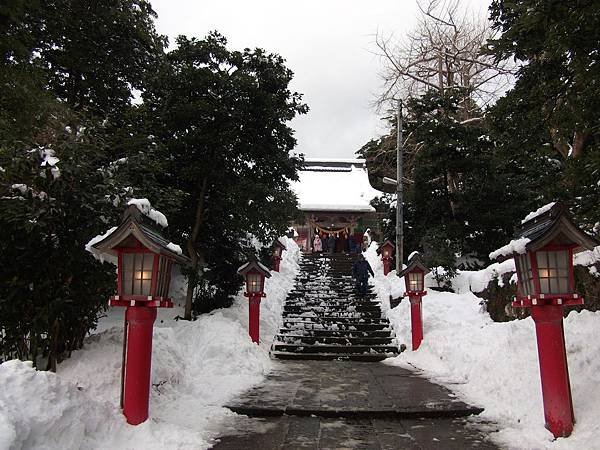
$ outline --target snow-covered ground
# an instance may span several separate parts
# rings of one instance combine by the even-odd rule
[[[33,449],[197,449],[208,448],[212,439],[234,414],[222,406],[231,398],[261,381],[271,368],[268,351],[281,320],[283,303],[298,270],[299,250],[293,240],[286,238],[280,273],[272,272],[272,277],[266,280],[266,296],[261,305],[261,343],[259,347],[250,341],[248,334],[248,300],[240,294],[232,307],[204,315],[194,322],[172,320],[183,312],[179,308],[159,310],[154,329],[150,420],[134,428],[126,423],[119,407],[124,308],[113,308],[81,350],[59,365],[56,374],[35,370],[27,363],[15,360],[0,365],[0,450]],[[181,299],[183,285],[174,281],[174,301]]]
[[[600,449],[600,357],[600,312],[571,312],[565,321],[565,335],[576,425],[571,437],[554,440],[552,434],[545,430],[534,324],[531,318],[504,323],[494,323],[480,305],[481,300],[472,291],[480,292],[495,274],[509,272],[514,269],[508,261],[477,272],[463,272],[457,277],[455,287],[457,294],[436,292],[430,289],[423,300],[424,339],[417,352],[411,351],[410,304],[406,300],[390,311],[388,299],[391,291],[394,297],[404,292],[404,283],[395,276],[395,270],[384,278],[381,264],[373,244],[366,254],[376,274],[372,281],[397,335],[398,344],[405,344],[408,349],[397,357],[388,359],[387,363],[420,370],[425,376],[450,388],[464,400],[486,408],[480,417],[498,423],[499,431],[491,436],[502,448],[521,449]],[[426,277],[426,286],[436,286],[430,276]]]

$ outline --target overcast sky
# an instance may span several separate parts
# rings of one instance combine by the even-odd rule
[[[371,138],[377,137],[385,131],[383,122],[371,106],[375,95],[382,85],[377,75],[381,63],[374,53],[374,36],[378,31],[386,35],[402,36],[415,25],[418,8],[415,0],[378,0],[369,2],[354,0],[308,0],[296,1],[274,0],[150,0],[158,15],[157,28],[160,33],[169,36],[170,42],[179,34],[203,38],[210,30],[217,30],[227,37],[231,49],[238,49],[260,47],[283,56],[295,74],[291,89],[303,94],[305,103],[310,107],[309,113],[292,121],[298,143],[296,151],[310,157],[353,158],[356,151]],[[466,0],[478,10],[485,11],[491,0]]]

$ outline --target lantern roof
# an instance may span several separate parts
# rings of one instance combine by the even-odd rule
[[[238,268],[237,273],[244,276],[249,272],[253,270],[257,271],[267,278],[271,277],[270,270],[264,265],[255,259],[252,259],[247,262]]]
[[[394,252],[395,250],[395,244],[391,241],[388,239],[386,239],[382,244],[378,246],[377,251],[378,254],[381,254],[383,250],[383,248],[387,246],[391,247]]]
[[[381,245],[380,244],[378,248],[381,249],[385,246],[392,246],[390,247],[395,248],[395,244],[391,241],[388,239],[387,238]]]
[[[286,250],[286,246],[282,238],[279,238],[275,240],[274,245],[279,247],[283,249],[281,250]]]
[[[597,246],[598,242],[574,224],[567,214],[566,208],[562,203],[556,202],[547,205],[528,215],[517,229],[513,240],[508,244],[489,254],[490,259],[498,259],[502,260],[510,258],[516,255],[532,251],[536,251],[552,242],[559,245],[574,246],[574,251],[578,252],[586,249],[590,250]]]
[[[428,267],[423,264],[420,253],[413,251],[410,255],[407,266],[397,275],[401,277],[405,275],[416,270],[423,271],[424,274],[426,274],[430,271]]]
[[[163,255],[183,265],[187,265],[191,262],[188,257],[178,253],[178,249],[156,229],[156,224],[142,213],[136,205],[129,205],[125,210],[122,223],[111,233],[106,236],[101,240],[91,246],[101,252],[115,255],[119,252],[115,249],[119,247],[129,246],[131,237],[135,238],[140,244],[155,253]]]

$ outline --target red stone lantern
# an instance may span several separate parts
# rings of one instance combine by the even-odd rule
[[[278,239],[274,242],[273,246],[272,261],[273,270],[277,272],[279,272],[280,264],[280,262],[282,258],[282,254],[286,249],[286,247],[283,242],[282,243],[280,239]]]
[[[189,259],[177,252],[155,227],[153,222],[144,216],[135,205],[130,205],[125,212],[123,222],[112,233],[92,246],[100,252],[116,256],[118,261],[117,294],[109,298],[109,306],[126,306],[125,317],[121,390],[121,406],[129,424],[136,425],[148,420],[148,412],[152,349],[153,324],[157,314],[156,309],[163,307],[170,308],[174,305],[168,296],[169,292],[171,268],[174,263],[189,265]]]
[[[381,255],[381,257],[383,264],[383,272],[386,277],[389,272],[393,254],[395,249],[395,245],[391,241],[387,240],[382,244],[380,245],[378,250]]]
[[[414,351],[418,349],[423,338],[422,303],[422,299],[427,293],[424,289],[424,277],[429,271],[427,267],[421,262],[420,254],[414,251],[409,257],[408,266],[398,274],[404,276],[406,291],[403,296],[408,296],[411,306],[411,321],[412,343],[412,350]]]
[[[570,435],[573,429],[574,419],[563,326],[563,311],[565,306],[582,305],[584,300],[575,292],[573,268],[573,253],[585,249],[591,249],[597,245],[594,239],[575,226],[567,216],[564,207],[559,204],[549,204],[528,217],[517,231],[516,238],[504,247],[490,254],[490,259],[505,259],[512,256],[515,260],[518,281],[517,286],[517,295],[511,306],[519,308],[531,308],[531,315],[535,323],[543,400],[546,426],[556,437],[565,437]]]
[[[252,260],[243,265],[238,269],[238,273],[245,277],[246,289],[245,296],[249,298],[249,334],[253,342],[259,344],[259,333],[260,305],[261,299],[266,296],[264,292],[264,285],[265,279],[271,276],[269,269],[259,262]]]

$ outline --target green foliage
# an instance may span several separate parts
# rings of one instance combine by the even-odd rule
[[[134,126],[139,119],[130,106],[131,88],[141,88],[147,72],[162,56],[163,39],[156,34],[152,21],[154,14],[145,0],[112,0],[108,2],[72,1],[33,1],[11,0],[0,4],[0,228],[3,234],[0,249],[0,359],[15,357],[34,360],[34,365],[46,359],[49,370],[73,350],[81,347],[84,337],[96,324],[114,287],[114,267],[96,262],[83,247],[90,239],[118,221],[121,210],[114,207],[135,191],[126,175],[143,171],[146,135],[141,135]]]
[[[566,2],[558,0],[524,0],[507,2],[495,0],[490,7],[490,18],[494,27],[499,33],[497,38],[489,42],[488,51],[499,60],[511,57],[524,63],[519,72],[516,87],[506,96],[516,102],[525,100],[529,104],[528,115],[533,119],[542,112],[543,122],[537,121],[537,127],[543,124],[556,130],[555,140],[566,142],[572,139],[574,130],[589,130],[598,126],[597,113],[600,106],[600,65],[598,47],[600,31],[600,4],[593,0]]]
[[[54,145],[43,147],[16,147],[0,150],[0,165],[3,169],[0,179],[4,194],[0,199],[0,227],[4,235],[0,245],[0,313],[2,319],[0,354],[3,358],[16,357],[36,361],[37,357],[48,358],[49,369],[73,350],[80,347],[87,332],[95,326],[114,284],[114,267],[96,262],[84,248],[87,241],[96,234],[106,231],[106,225],[100,219],[110,220],[114,210],[109,200],[111,192],[106,172],[98,169],[103,163],[102,143],[96,130],[88,126],[85,132],[57,132]],[[45,161],[53,156],[60,159],[55,165],[48,165]]]
[[[296,200],[286,181],[295,179],[302,160],[289,155],[296,143],[287,121],[307,110],[299,94],[288,91],[293,72],[285,67],[283,59],[260,49],[237,51],[227,49],[225,38],[215,32],[201,40],[178,37],[176,48],[167,55],[165,64],[160,67],[144,95],[144,111],[156,137],[156,155],[164,164],[156,179],[162,185],[181,193],[180,203],[166,209],[173,229],[187,245],[195,270],[189,275],[193,285],[198,284],[195,311],[207,310],[206,304],[225,305],[240,286],[240,279],[235,272],[246,254],[256,251],[248,243],[248,234],[267,245],[285,232],[295,212]]]

